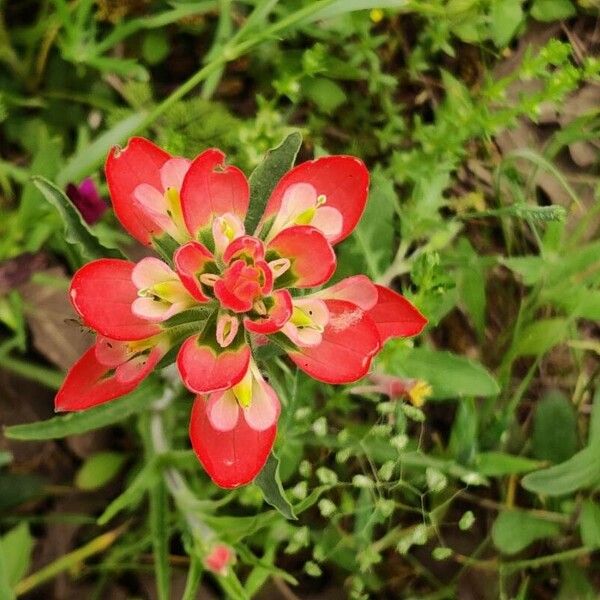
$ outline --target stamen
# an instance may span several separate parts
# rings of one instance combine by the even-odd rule
[[[261,315],[266,315],[268,311],[264,302],[262,299],[260,299],[255,301],[253,307],[256,312]]]
[[[316,207],[322,206],[322,205],[326,203],[327,199],[326,195],[322,194],[319,194],[316,201]]]
[[[215,284],[220,278],[218,275],[209,273],[203,273],[199,278],[200,282],[205,285],[211,287],[213,287]]]
[[[286,258],[281,258],[269,262],[268,265],[275,279],[282,275],[289,269],[291,265],[291,261]]]

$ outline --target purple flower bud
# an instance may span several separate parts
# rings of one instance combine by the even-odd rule
[[[100,197],[96,186],[94,182],[91,178],[86,178],[77,186],[71,183],[66,186],[66,194],[80,212],[86,222],[91,225],[98,222],[108,207],[105,201]]]

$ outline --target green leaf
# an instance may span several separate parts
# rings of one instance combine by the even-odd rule
[[[0,545],[4,560],[4,569],[6,578],[10,586],[13,587],[24,577],[29,569],[31,557],[34,545],[34,540],[30,533],[27,523],[22,522],[5,534],[0,540]]]
[[[158,397],[160,388],[157,382],[147,381],[128,395],[82,412],[71,413],[65,416],[54,417],[49,420],[7,427],[4,432],[8,438],[22,440],[37,440],[58,439],[100,428],[122,421],[133,414],[140,412],[148,408],[152,399]]]
[[[522,0],[502,0],[498,2],[492,2],[490,13],[490,29],[491,37],[498,48],[504,48],[511,40],[523,19],[523,11],[521,6]]]
[[[78,245],[82,256],[89,260],[110,256],[115,257],[123,257],[119,251],[103,247],[98,239],[89,228],[78,211],[61,189],[43,177],[36,176],[32,178],[33,182],[50,204],[54,206],[59,213],[63,222],[65,230],[65,239],[68,243]]]
[[[3,548],[0,545],[0,597],[9,600],[13,600],[15,597],[15,595],[10,584],[6,564],[6,560]]]
[[[13,457],[11,453],[10,452],[0,451],[0,467],[11,463],[13,459]]]
[[[302,90],[306,97],[317,105],[320,110],[327,114],[332,114],[342,105],[347,101],[347,96],[343,89],[336,83],[327,78],[319,77],[314,78],[307,78],[302,85]]]
[[[477,455],[475,462],[477,471],[483,475],[492,477],[529,472],[540,467],[541,463],[524,457],[512,455],[500,452],[485,452]]]
[[[558,20],[566,19],[576,14],[576,8],[570,0],[535,0],[531,8],[531,16],[539,21],[548,22]]]
[[[287,519],[293,520],[297,519],[293,508],[286,496],[279,475],[279,460],[274,453],[271,453],[263,469],[255,479],[254,482],[262,491],[265,501],[276,509]]]
[[[600,480],[600,448],[590,446],[572,456],[569,460],[555,466],[528,474],[522,480],[523,487],[529,491],[548,496],[562,496],[596,485]]]
[[[558,464],[569,459],[577,451],[577,423],[576,414],[571,403],[564,394],[558,391],[554,391],[547,394],[537,403],[533,420],[532,447],[532,453],[536,458]],[[556,427],[560,422],[560,435],[556,435]]]
[[[249,178],[250,188],[250,203],[245,222],[245,229],[250,235],[254,232],[264,212],[265,206],[272,191],[283,175],[293,167],[298,152],[302,143],[302,136],[298,131],[288,135],[280,145],[268,152],[262,162],[258,165]]]
[[[600,506],[590,498],[583,503],[579,522],[581,538],[585,546],[593,550],[600,548]]]
[[[59,186],[64,186],[70,182],[77,182],[96,170],[105,161],[109,151],[113,146],[124,142],[138,131],[147,116],[146,112],[141,110],[119,122],[96,138],[92,143],[81,148],[71,158],[57,176],[57,182]]]
[[[509,510],[500,513],[497,518],[492,528],[492,538],[495,546],[504,554],[514,554],[519,552],[524,549],[536,540],[557,536],[560,532],[560,528],[558,524],[540,519],[532,516],[524,511],[513,511]]]
[[[169,550],[169,536],[167,498],[167,491],[163,480],[159,479],[151,488],[149,497],[150,511],[150,528],[152,537],[154,554],[156,586],[159,600],[168,600],[170,587]]]
[[[75,479],[75,483],[78,488],[84,490],[92,490],[100,488],[109,482],[117,475],[126,459],[124,454],[116,452],[99,452],[87,458],[76,474]]]
[[[352,237],[364,260],[364,264],[372,278],[378,278],[390,264],[394,254],[394,216],[397,199],[393,181],[383,173],[381,169],[375,169],[372,176],[371,190],[365,211]],[[354,256],[352,262],[353,270],[359,267]]]
[[[568,334],[568,323],[566,319],[556,318],[538,320],[531,324],[522,331],[518,336],[511,349],[511,355],[515,358],[522,356],[538,356],[543,354],[565,340]]]
[[[158,474],[155,460],[149,460],[144,466],[136,475],[123,492],[108,505],[103,513],[98,519],[98,525],[102,526],[106,524],[120,512],[125,509],[137,506],[142,499],[145,492],[157,482]]]
[[[12,508],[32,499],[43,495],[43,479],[36,475],[9,473],[2,473],[0,476],[0,513],[10,508]]]
[[[474,396],[494,396],[498,394],[500,389],[496,380],[481,364],[465,357],[459,356],[449,352],[431,350],[427,348],[406,348],[399,343],[390,342],[383,350],[380,361],[384,367],[383,371],[396,375],[409,378],[418,378],[426,381],[431,385],[433,390],[432,399],[447,399]]]

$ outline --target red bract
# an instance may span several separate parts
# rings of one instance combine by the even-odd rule
[[[98,260],[77,271],[71,287],[71,300],[84,321],[104,337],[72,369],[57,397],[57,408],[76,411],[133,390],[173,344],[180,344],[176,362],[184,384],[197,395],[190,422],[190,437],[195,451],[210,477],[222,487],[235,487],[252,481],[265,464],[275,439],[280,406],[275,392],[262,377],[250,350],[270,340],[282,348],[299,368],[320,381],[336,384],[355,382],[368,373],[374,356],[389,337],[418,335],[427,321],[407,299],[361,275],[344,279],[332,287],[297,296],[295,290],[323,286],[335,272],[336,260],[332,245],[349,235],[362,215],[367,198],[369,175],[361,160],[345,156],[324,157],[298,166],[282,177],[274,189],[256,231],[245,232],[244,223],[249,204],[249,185],[242,171],[226,164],[224,155],[216,149],[207,150],[192,161],[172,157],[143,138],[133,138],[126,149],[111,151],[106,168],[115,211],[127,230],[142,242],[153,245],[168,235],[181,244],[173,256],[173,268],[156,258],[146,258],[136,264],[119,260]],[[182,340],[173,317],[195,306],[203,309],[195,331],[186,325],[187,339]],[[77,387],[86,381],[82,397],[77,397]]]

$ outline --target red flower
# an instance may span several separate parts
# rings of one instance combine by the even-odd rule
[[[280,404],[274,391],[263,378],[252,358],[251,348],[264,342],[265,336],[284,349],[295,364],[317,380],[336,384],[354,382],[368,373],[373,357],[389,337],[417,335],[427,321],[404,297],[359,275],[308,295],[295,296],[295,290],[318,287],[327,282],[335,270],[336,260],[332,245],[349,235],[361,216],[368,196],[368,171],[357,158],[342,156],[325,157],[298,166],[286,174],[274,188],[256,232],[244,232],[244,222],[249,202],[249,185],[242,171],[224,164],[224,155],[218,150],[207,150],[191,162],[167,154],[146,140],[134,138],[125,150],[112,150],[107,163],[107,176],[117,216],[132,235],[148,245],[167,234],[182,244],[173,255],[174,270],[159,259],[147,258],[136,264],[118,260],[98,260],[77,271],[70,290],[73,304],[86,323],[104,337],[121,341],[119,358],[109,362],[97,348],[84,365],[96,379],[87,401],[77,400],[76,386],[87,354],[73,368],[56,400],[62,409],[81,409],[124,393],[121,371],[129,373],[127,392],[138,384],[175,340],[167,320],[196,304],[205,307],[209,316],[180,346],[176,361],[183,383],[197,395],[191,417],[190,436],[194,449],[212,480],[225,488],[249,483],[263,467],[274,443]]]

